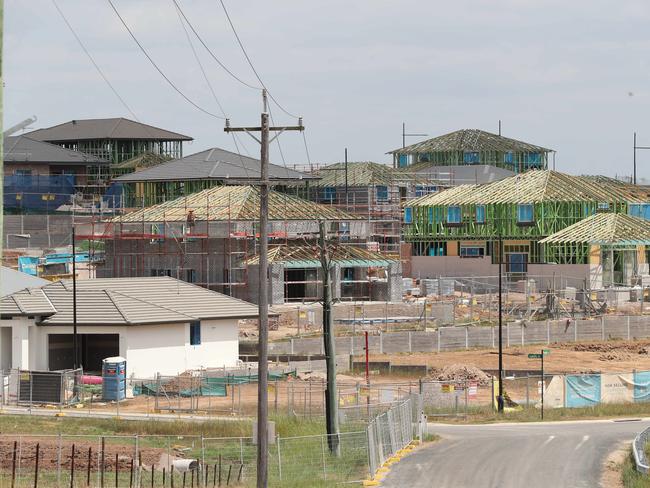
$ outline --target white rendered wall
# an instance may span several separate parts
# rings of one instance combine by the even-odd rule
[[[205,320],[201,322],[201,345],[190,346],[189,323],[179,324],[163,324],[139,326],[78,326],[78,334],[119,334],[119,354],[127,359],[127,375],[139,378],[153,378],[158,373],[165,375],[174,375],[190,369],[213,367],[234,366],[238,358],[238,319],[224,319],[220,320]],[[38,370],[47,370],[49,365],[48,350],[48,334],[72,334],[72,326],[36,326],[34,319],[16,318],[8,321],[3,321],[1,325],[12,329],[10,346],[0,343],[0,365],[7,360],[2,357],[10,347],[12,359],[11,367]],[[9,335],[0,335],[0,341]]]
[[[238,321],[234,319],[206,320],[201,322],[201,344],[196,346],[190,345],[190,323],[161,326],[131,326],[127,332],[127,350],[126,354],[128,375],[138,378],[150,378],[159,373],[163,375],[174,375],[189,369],[229,366],[234,366],[238,358]]]

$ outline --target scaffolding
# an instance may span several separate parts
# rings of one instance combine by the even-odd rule
[[[107,219],[93,219],[77,224],[77,240],[86,240],[90,243],[103,242],[103,260],[97,262],[96,276],[104,277],[170,276],[242,299],[251,300],[249,289],[249,260],[259,252],[259,238],[258,207],[259,189],[255,187],[230,186],[213,188],[152,207],[146,207]],[[344,237],[350,242],[363,242],[367,226],[356,217],[326,206],[304,201],[288,195],[271,192],[269,240],[270,245],[296,246],[318,234],[318,219],[327,220],[333,236]],[[92,261],[93,244],[90,249]]]

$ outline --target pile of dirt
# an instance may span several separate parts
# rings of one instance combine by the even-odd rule
[[[435,370],[430,373],[429,378],[435,381],[464,382],[465,381],[476,382],[481,386],[486,386],[490,384],[491,380],[490,376],[482,370],[476,367],[460,364],[454,364],[450,365],[447,365],[440,369]]]
[[[629,354],[647,354],[650,350],[650,343],[646,341],[622,342],[614,341],[608,342],[601,342],[583,343],[559,345],[560,348],[580,352],[588,352],[609,353],[613,352],[618,353],[627,353],[625,359],[629,359]]]
[[[619,351],[613,350],[614,351],[609,351],[601,353],[598,357],[599,360],[604,361],[625,361],[631,359],[631,355],[627,352],[623,351]]]

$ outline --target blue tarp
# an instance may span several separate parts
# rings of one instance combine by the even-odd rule
[[[37,265],[39,261],[39,257],[23,256],[18,256],[18,270],[24,273],[34,276],[38,275],[37,269]]]
[[[633,378],[634,386],[634,402],[650,402],[650,371],[636,371]]]
[[[67,175],[35,176],[29,175],[6,175],[3,181],[3,188],[4,192],[3,201],[6,209],[32,210],[54,210],[60,206],[71,202],[71,197],[75,192],[75,175]]]
[[[579,407],[585,407],[594,406],[600,403],[601,397],[601,378],[599,374],[591,375],[567,375],[565,378],[565,389],[566,393],[565,397],[566,407],[572,408]]]

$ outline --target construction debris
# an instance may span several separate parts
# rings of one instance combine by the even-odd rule
[[[442,369],[433,370],[430,374],[428,378],[437,381],[462,382],[466,381],[471,382],[477,382],[479,386],[485,386],[489,385],[491,381],[491,377],[482,370],[476,367],[460,364],[445,365]]]

